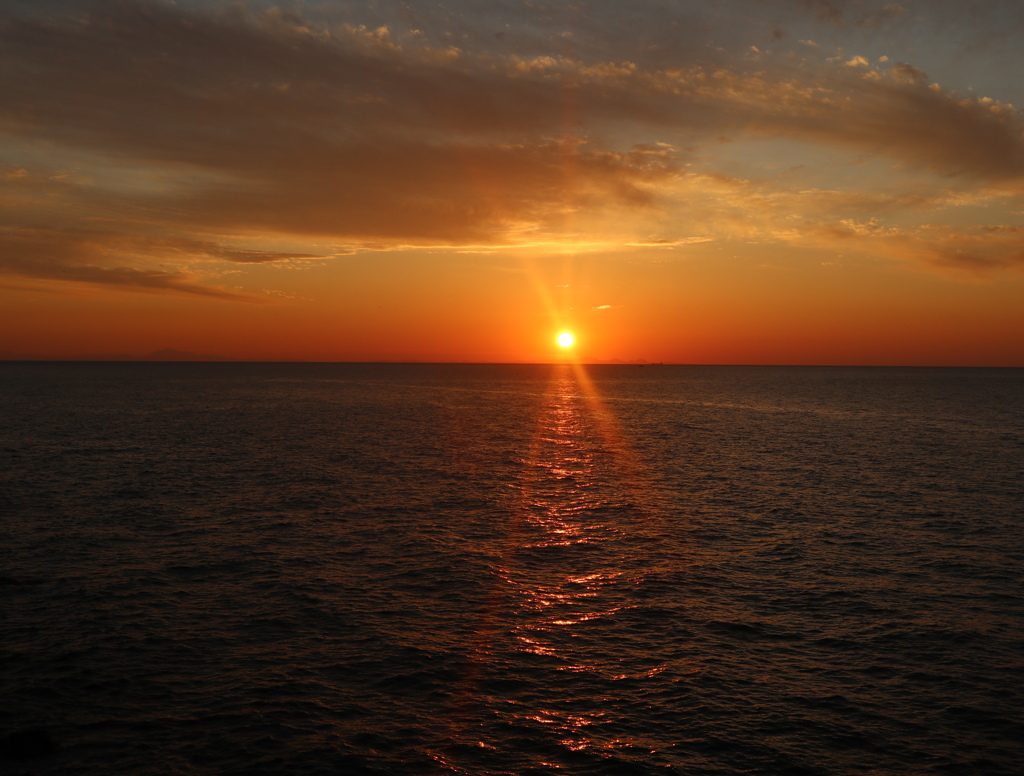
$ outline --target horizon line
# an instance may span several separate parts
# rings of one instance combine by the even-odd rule
[[[555,361],[467,361],[349,360],[274,359],[235,359],[223,357],[187,359],[153,359],[145,357],[105,358],[75,357],[49,357],[7,358],[0,356],[0,363],[14,363],[65,364],[69,363],[120,364],[328,364],[351,365],[524,366],[553,366],[577,364],[583,366],[641,367],[652,366],[786,368],[842,368],[915,369],[1024,369],[1024,365],[986,364],[890,364],[868,363],[737,363],[715,362],[663,362],[614,360],[582,361],[565,360]]]

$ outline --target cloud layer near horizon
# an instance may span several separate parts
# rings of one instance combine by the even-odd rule
[[[918,26],[925,5],[819,0],[732,3],[747,13],[747,24],[733,31],[700,4],[644,3],[625,20],[613,3],[591,3],[588,13],[570,13],[560,6],[452,3],[429,14],[398,15],[390,26],[344,16],[318,17],[261,5],[118,1],[8,5],[0,23],[0,123],[5,151],[0,160],[0,272],[243,300],[254,295],[209,284],[211,265],[296,261],[357,251],[429,246],[506,246],[566,242],[664,246],[727,239],[773,241],[831,250],[842,244],[877,255],[978,274],[1024,267],[1024,236],[1018,218],[1024,205],[1024,121],[1016,107],[999,98],[956,92],[894,56],[866,56],[799,36],[803,32],[864,43],[866,35]],[[764,164],[750,144],[777,143],[791,164],[788,177]],[[848,171],[842,188],[820,185],[821,158]],[[981,28],[1005,21],[968,2],[959,11]],[[938,214],[979,204],[990,206],[986,215],[937,222]],[[929,12],[950,17],[955,6],[937,3]],[[299,248],[266,251],[266,240]],[[857,172],[848,160],[871,161]]]

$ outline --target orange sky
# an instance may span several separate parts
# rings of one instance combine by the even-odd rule
[[[0,1],[0,356],[142,355],[165,347],[242,359],[469,361],[542,361],[561,358],[553,338],[563,328],[574,330],[581,359],[702,363],[1024,365],[1024,127],[1019,45],[1024,11],[1003,3],[809,0],[601,3],[451,2],[427,5],[381,2],[369,6],[141,0],[129,3]]]

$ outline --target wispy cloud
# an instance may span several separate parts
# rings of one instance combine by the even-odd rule
[[[684,245],[704,243],[713,241],[716,238],[710,237],[695,237],[687,237],[670,239],[668,238],[655,238],[636,240],[625,243],[629,247],[674,248]]]
[[[468,2],[465,16],[409,10],[404,24],[316,18],[314,11],[128,0],[53,4],[47,13],[9,11],[0,22],[0,128],[9,151],[0,186],[5,213],[0,271],[27,277],[50,277],[236,299],[244,295],[210,286],[197,272],[159,266],[174,261],[223,261],[243,265],[311,259],[322,254],[259,250],[261,238],[337,242],[348,250],[460,245],[472,250],[570,240],[673,249],[758,227],[759,234],[820,241],[831,223],[865,222],[854,191],[829,199],[827,213],[793,219],[799,193],[774,183],[729,184],[743,159],[744,140],[778,138],[885,159],[915,175],[956,182],[966,192],[999,187],[1011,197],[1024,193],[1024,120],[1010,103],[935,85],[919,67],[846,54],[828,57],[808,37],[779,52],[761,46],[755,61],[721,47],[667,45],[671,34],[690,35],[712,23],[695,7],[647,5],[637,17],[653,37],[646,48],[630,44],[611,4],[560,28],[557,15],[518,14],[514,48],[489,27],[495,14]],[[819,30],[855,27],[867,30],[907,23],[914,4],[793,0],[768,5],[783,26],[813,19]],[[916,250],[928,263],[1017,268],[1012,248],[994,252],[963,237],[952,252],[939,250],[947,241],[921,237],[934,251]],[[707,229],[676,230],[691,236],[650,239],[645,217],[705,210]],[[691,186],[697,179],[709,184],[702,194]],[[766,46],[786,37],[776,28]],[[907,198],[905,209],[928,208]]]
[[[296,256],[252,251],[234,251],[214,244],[182,239],[146,238],[116,233],[60,229],[37,229],[6,227],[0,229],[0,272],[27,278],[94,283],[152,292],[175,292],[235,301],[261,302],[260,297],[199,283],[194,275],[180,270],[140,268],[125,265],[120,262],[213,259],[245,263],[279,260]]]

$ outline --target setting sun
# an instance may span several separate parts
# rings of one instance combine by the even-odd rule
[[[702,0],[593,0],[582,10],[539,13],[525,4],[444,0],[417,4],[414,24],[403,0],[362,3],[297,3],[287,0],[0,2],[0,203],[0,360],[109,359],[314,362],[788,364],[1024,367],[1024,117],[1024,80],[1013,77],[1024,65],[1006,9],[1023,3],[887,0],[730,0],[728,15]],[[274,131],[250,117],[267,115],[270,104]]]

